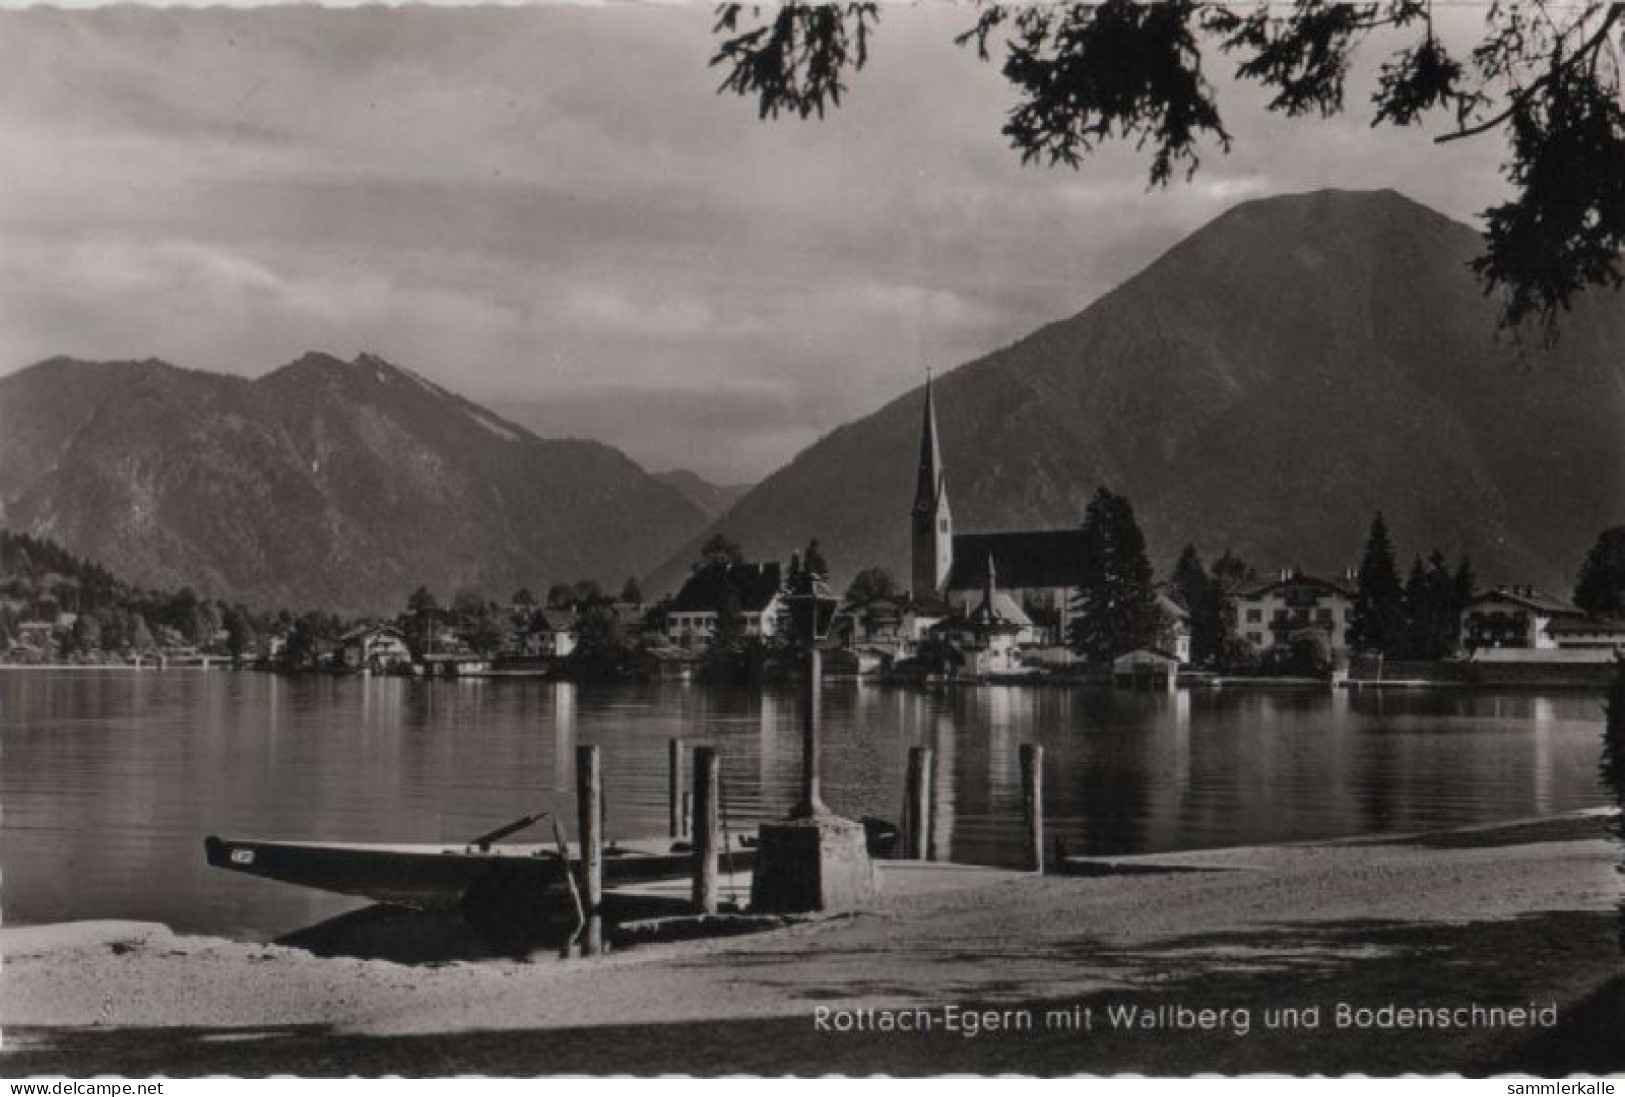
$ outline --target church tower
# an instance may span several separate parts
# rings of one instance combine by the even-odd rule
[[[938,439],[932,385],[928,376],[916,490],[911,515],[911,574],[913,595],[917,599],[935,597],[943,591],[953,560],[953,541],[952,524]]]

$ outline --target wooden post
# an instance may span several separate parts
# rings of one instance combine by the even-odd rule
[[[913,860],[929,860],[931,817],[930,803],[932,793],[931,782],[933,750],[923,747],[912,747],[909,751],[906,784],[904,822],[904,845],[900,853],[903,858]]]
[[[802,789],[800,802],[791,814],[795,818],[812,818],[829,813],[821,798],[821,654],[816,636],[808,635],[807,673],[803,688],[802,711]]]
[[[703,746],[694,748],[693,763],[694,799],[693,843],[693,904],[698,914],[715,914],[718,908],[717,868],[719,827],[718,822],[719,768],[716,748]]]
[[[1044,869],[1042,770],[1043,748],[1038,744],[1025,743],[1020,746],[1020,763],[1022,782],[1022,802],[1028,861],[1028,868],[1041,874]]]
[[[584,745],[577,748],[576,764],[579,854],[586,912],[590,917],[598,914],[602,903],[603,883],[603,827],[601,775],[599,749],[596,745]]]
[[[669,832],[671,837],[680,838],[684,835],[685,822],[683,818],[685,798],[683,763],[684,744],[682,739],[674,738],[669,741],[668,803],[669,807]]]
[[[679,837],[686,838],[690,837],[692,830],[693,808],[693,793],[689,790],[685,790],[682,795],[681,819],[680,823],[682,828]]]

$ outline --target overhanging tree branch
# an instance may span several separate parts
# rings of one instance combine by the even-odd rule
[[[1486,253],[1472,265],[1488,291],[1503,294],[1502,326],[1538,317],[1549,340],[1576,294],[1588,287],[1622,285],[1617,259],[1625,245],[1625,116],[1621,112],[1616,40],[1625,21],[1625,3],[1562,5],[1539,0],[1491,4],[1484,12],[1484,36],[1464,60],[1453,55],[1434,33],[1432,0],[1387,0],[1355,4],[1310,0],[1284,7],[1265,0],[1249,5],[1173,0],[1165,3],[1015,4],[981,1],[974,24],[954,40],[999,65],[1017,95],[1001,131],[1024,162],[1081,168],[1101,142],[1125,139],[1150,152],[1149,183],[1166,186],[1177,168],[1189,179],[1200,166],[1199,146],[1205,138],[1227,152],[1233,142],[1203,68],[1205,43],[1236,60],[1236,76],[1274,91],[1267,108],[1293,116],[1341,113],[1351,58],[1379,30],[1421,32],[1383,64],[1373,96],[1374,124],[1410,125],[1437,108],[1452,110],[1456,128],[1434,139],[1441,145],[1494,132],[1506,133],[1512,153],[1503,170],[1514,190],[1514,200],[1484,212]],[[880,11],[874,2],[818,6],[798,1],[764,9],[729,3],[717,8],[715,65],[729,68],[719,90],[755,99],[762,119],[786,112],[805,118],[841,105],[846,74],[863,68]]]

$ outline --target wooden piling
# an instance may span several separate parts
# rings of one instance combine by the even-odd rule
[[[693,836],[693,904],[697,914],[715,914],[718,908],[718,883],[717,879],[719,820],[719,768],[717,750],[713,747],[702,746],[694,748],[693,761],[694,805]]]
[[[586,913],[590,917],[598,914],[602,905],[603,885],[603,822],[602,787],[599,748],[593,744],[577,747],[576,762],[579,860]]]
[[[673,738],[669,740],[668,759],[669,766],[668,779],[669,833],[672,838],[683,837],[686,822],[684,818],[686,793],[684,787],[683,760],[684,744],[681,738]]]
[[[1042,770],[1043,748],[1038,744],[1025,743],[1020,746],[1020,764],[1022,784],[1022,802],[1028,866],[1034,872],[1042,873],[1044,869]]]
[[[913,747],[909,749],[905,799],[903,849],[898,852],[902,858],[913,860],[928,860],[930,848],[931,808],[931,783],[933,750],[923,747]]]

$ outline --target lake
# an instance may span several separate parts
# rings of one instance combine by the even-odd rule
[[[334,896],[206,868],[201,843],[206,835],[364,841],[464,841],[526,813],[553,811],[574,825],[573,752],[578,743],[602,746],[610,837],[662,834],[666,826],[666,743],[672,736],[721,748],[725,821],[741,827],[785,813],[796,799],[800,749],[797,693],[794,686],[728,689],[686,683],[584,686],[528,680],[430,682],[396,679],[293,678],[217,671],[14,671],[0,672],[0,913],[9,924],[108,917],[163,921],[180,930],[264,940],[362,904]],[[841,813],[898,819],[908,747],[927,744],[937,750],[937,848],[957,861],[1015,865],[1021,856],[1018,744],[1033,740],[1045,746],[1047,829],[1073,852],[1116,854],[1405,831],[1513,819],[1605,803],[1597,772],[1603,711],[1601,695],[1473,692],[1211,690],[1165,694],[1095,688],[953,687],[926,690],[832,681],[824,695],[824,798]]]

